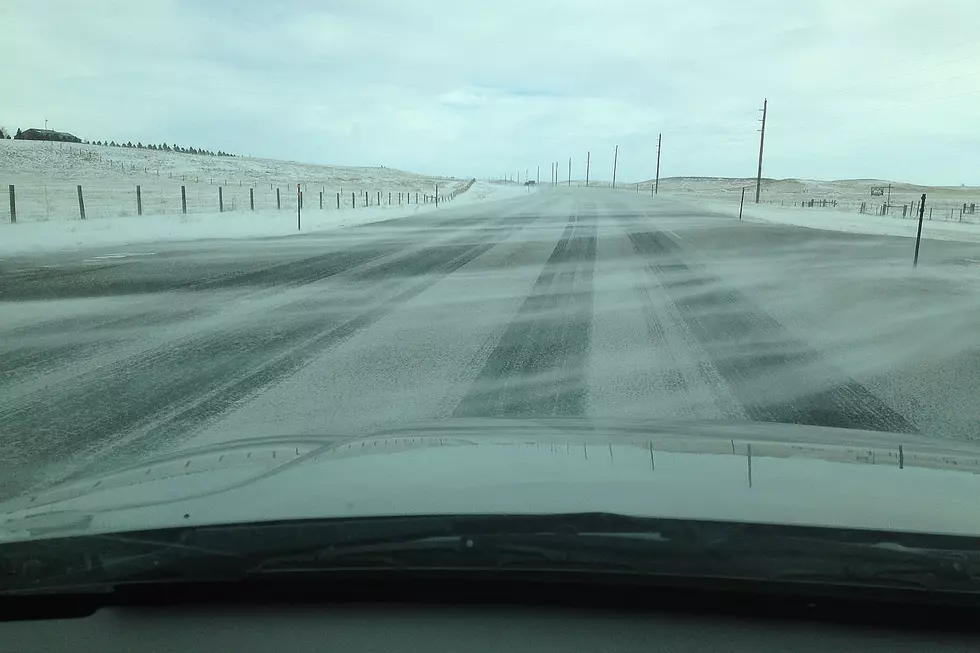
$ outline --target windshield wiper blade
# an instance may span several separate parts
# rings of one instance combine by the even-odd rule
[[[406,568],[496,568],[536,567],[554,569],[574,567],[605,570],[622,569],[640,571],[642,564],[649,561],[653,553],[662,561],[667,549],[654,550],[650,547],[658,543],[665,547],[669,541],[654,534],[631,533],[619,534],[566,534],[542,533],[538,534],[462,535],[437,536],[408,540],[361,545],[330,547],[307,553],[268,558],[249,570],[249,574],[262,574],[335,569],[397,567]],[[674,549],[675,554],[687,554],[682,549]]]
[[[673,540],[656,533],[544,533],[509,535],[444,536],[352,546],[330,547],[302,554],[268,558],[248,570],[248,575],[261,575],[375,569],[468,569],[627,572],[644,575],[754,579],[778,582],[807,582],[955,590],[980,591],[980,556],[977,552],[910,548],[884,543],[853,543],[794,537],[783,538],[719,537],[696,543],[687,539]]]
[[[0,545],[0,591],[48,591],[69,586],[191,581],[231,581],[282,574],[329,573],[342,570],[479,570],[623,572],[637,575],[712,578],[917,586],[980,592],[980,555],[972,538],[757,524],[638,518],[599,513],[555,515],[416,516],[412,517],[345,519],[213,526]]]

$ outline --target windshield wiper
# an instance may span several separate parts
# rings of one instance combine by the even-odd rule
[[[980,590],[980,554],[975,552],[915,549],[881,543],[853,543],[801,538],[711,538],[698,543],[672,540],[659,534],[608,533],[539,534],[426,537],[421,539],[356,546],[331,547],[303,554],[266,559],[247,572],[262,575],[362,569],[464,569],[580,571],[666,576],[737,578],[762,580],[898,586],[935,590],[941,589]]]
[[[0,591],[57,591],[66,587],[104,587],[132,583],[196,581],[230,581],[343,571],[428,570],[485,570],[611,573],[642,577],[729,578],[779,582],[830,583],[980,592],[980,555],[972,538],[756,524],[636,518],[594,513],[573,515],[521,516],[430,516],[296,522],[205,527],[0,545]]]

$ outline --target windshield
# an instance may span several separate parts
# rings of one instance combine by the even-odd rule
[[[609,515],[953,535],[980,535],[974,504],[980,467],[980,178],[976,160],[980,5],[949,0],[888,3],[823,0],[796,5],[768,1],[403,3],[384,0],[264,3],[190,2],[6,2],[0,10],[0,127],[0,542],[251,523],[444,515]]]

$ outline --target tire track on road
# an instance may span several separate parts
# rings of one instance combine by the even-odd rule
[[[581,218],[575,214],[569,220],[560,238],[528,296],[488,357],[466,396],[462,399],[454,412],[454,417],[495,416],[563,416],[584,415],[587,407],[585,374],[592,318],[593,277],[597,237],[595,217]]]
[[[81,262],[68,265],[46,266],[8,272],[0,268],[0,299],[6,302],[61,299],[73,299],[183,291],[203,292],[217,290],[229,290],[252,287],[263,288],[304,285],[334,276],[352,267],[365,265],[403,250],[406,243],[445,230],[455,232],[485,223],[487,215],[468,216],[442,215],[438,219],[408,220],[404,217],[382,222],[355,226],[345,230],[343,243],[330,245],[330,251],[294,260],[268,265],[249,263],[244,268],[221,272],[205,278],[194,278],[195,268],[182,267],[184,252],[178,252],[176,259],[165,254],[151,258],[131,258],[94,265]],[[368,235],[371,241],[363,243],[349,241],[360,234]],[[386,226],[392,235],[386,238],[376,233],[380,226]]]
[[[4,342],[0,347],[0,373],[7,388],[19,381],[90,360],[104,365],[132,359],[132,352],[113,361],[113,348],[124,342],[137,342],[141,330],[159,332],[164,327],[220,313],[223,308],[207,301],[207,297],[173,295],[173,301],[160,302],[153,298],[144,298],[142,305],[132,313],[120,316],[101,312],[88,315],[56,318],[0,331]],[[394,241],[378,238],[379,245],[359,243],[350,251],[336,251],[251,271],[217,276],[187,284],[181,283],[165,288],[171,293],[176,286],[186,290],[230,290],[235,288],[256,287],[256,297],[274,289],[297,287],[348,273],[357,281],[368,281],[397,276],[405,258],[395,254],[418,247],[416,240]],[[446,218],[428,223],[439,231],[451,225],[457,235],[441,245],[429,245],[426,252],[437,260],[458,255],[475,238],[490,237],[514,218],[508,215],[500,216],[488,226],[486,214],[460,219]],[[417,224],[404,230],[416,238],[424,236],[421,225]],[[233,301],[241,301],[246,295],[228,296]],[[177,302],[190,304],[181,308],[173,308]],[[358,268],[365,268],[361,274],[352,273]],[[483,225],[478,229],[465,230],[475,225]],[[33,291],[24,296],[39,294]]]
[[[291,320],[285,307],[246,327],[199,337],[140,356],[74,379],[75,385],[54,396],[48,394],[0,416],[0,432],[4,436],[0,458],[13,467],[30,463],[56,463],[71,474],[77,471],[80,462],[98,453],[100,460],[94,469],[106,469],[117,461],[172,445],[198,426],[303,365],[306,361],[368,326],[496,245],[500,240],[538,218],[533,214],[496,219],[484,229],[467,232],[449,242],[412,251],[378,268],[350,272],[350,280],[356,285],[366,285],[365,296],[373,294],[367,288],[390,281],[398,284],[389,300],[352,317],[346,305],[334,310],[307,311],[304,305]],[[25,479],[6,474],[0,482],[0,495],[7,496],[25,488]]]
[[[834,381],[816,389],[808,388],[807,370],[830,369],[824,357],[805,343],[791,336],[787,329],[741,294],[725,286],[711,275],[684,262],[680,246],[660,231],[634,231],[634,225],[623,225],[636,252],[647,260],[649,269],[668,293],[685,321],[752,420],[893,432],[915,433],[916,429],[908,420],[860,384],[835,371]],[[799,386],[787,393],[788,385]]]

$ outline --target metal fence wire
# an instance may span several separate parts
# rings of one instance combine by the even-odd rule
[[[296,183],[201,179],[196,175],[193,180],[152,177],[140,183],[106,181],[80,184],[71,181],[31,182],[2,185],[3,200],[0,204],[0,218],[4,221],[30,222],[79,219],[93,219],[157,215],[172,216],[253,211],[295,211],[299,200]],[[300,182],[304,211],[339,211],[371,207],[393,207],[435,202],[436,185],[404,183],[383,188],[341,187],[324,183]],[[439,202],[449,200],[472,187],[473,180],[447,182],[438,186]]]

